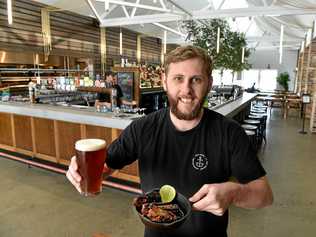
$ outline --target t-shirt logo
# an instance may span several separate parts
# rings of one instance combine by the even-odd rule
[[[203,154],[195,154],[192,160],[192,165],[194,168],[195,169],[200,171],[205,169],[208,165],[208,161],[207,157]]]

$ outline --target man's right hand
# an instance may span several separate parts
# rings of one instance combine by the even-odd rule
[[[81,188],[80,183],[82,179],[82,178],[78,172],[78,164],[76,158],[76,156],[73,156],[71,159],[70,166],[69,164],[68,170],[66,174],[66,176],[71,183],[72,183],[79,193],[83,192],[82,191]]]

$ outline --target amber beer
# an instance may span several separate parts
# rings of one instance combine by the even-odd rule
[[[78,165],[78,171],[82,178],[81,185],[82,195],[87,196],[93,196],[99,194],[102,190],[102,176],[104,164],[106,157],[106,141],[99,139],[83,139],[76,142],[75,146]]]

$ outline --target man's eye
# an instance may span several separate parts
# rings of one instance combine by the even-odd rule
[[[192,78],[192,80],[193,83],[198,83],[202,81],[203,80],[199,77],[196,77]]]
[[[182,79],[182,77],[174,77],[174,80],[177,81],[181,81]]]

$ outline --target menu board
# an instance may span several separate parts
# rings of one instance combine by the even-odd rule
[[[123,95],[123,99],[131,102],[133,99],[133,89],[134,73],[132,72],[119,72],[117,73],[118,85],[121,87]]]

